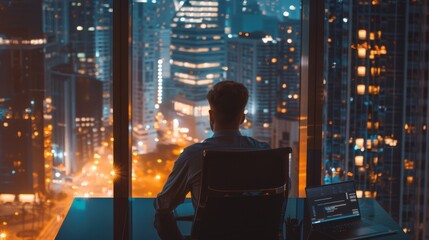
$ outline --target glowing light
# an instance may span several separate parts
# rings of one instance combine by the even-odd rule
[[[363,156],[355,156],[355,166],[360,167],[362,167],[363,166],[364,158]]]
[[[356,190],[356,194],[358,198],[362,198],[363,194],[363,191],[361,190]]]
[[[357,85],[357,94],[362,95],[366,94],[365,93],[366,86],[364,84],[361,84]]]
[[[363,29],[362,29],[358,31],[358,37],[360,40],[364,40],[366,39],[367,31]]]
[[[359,47],[358,50],[358,57],[361,58],[365,58],[366,56],[366,49],[363,47]]]
[[[358,66],[357,69],[357,73],[359,77],[363,77],[366,76],[366,67],[364,66]]]

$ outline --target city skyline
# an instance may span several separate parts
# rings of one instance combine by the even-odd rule
[[[299,1],[250,1],[220,0],[156,1],[134,0],[132,8],[131,70],[132,82],[131,94],[133,174],[134,192],[137,196],[152,197],[160,190],[178,154],[190,144],[201,141],[212,134],[208,121],[208,105],[205,96],[210,87],[221,80],[236,80],[246,85],[250,93],[246,121],[241,130],[244,134],[269,142],[273,147],[292,146],[295,154],[291,163],[293,188],[298,188],[299,136],[300,103],[308,97],[300,93],[301,55],[301,18]],[[16,195],[16,203],[21,194],[33,194],[35,201],[45,203],[65,191],[72,196],[111,196],[112,181],[117,173],[110,165],[113,139],[112,128],[112,0],[85,1],[81,0],[14,1],[0,1],[0,22],[10,22],[0,25],[0,175],[0,202],[9,194]],[[398,1],[385,3],[378,1],[368,4],[326,0],[324,102],[323,115],[322,184],[354,179],[360,196],[375,198],[413,239],[429,239],[429,232],[419,226],[428,226],[428,150],[426,129],[429,122],[428,105],[427,28],[418,24],[428,18],[424,14],[428,2],[403,3]],[[98,190],[80,190],[103,179]],[[165,156],[161,153],[164,148],[170,152]]]

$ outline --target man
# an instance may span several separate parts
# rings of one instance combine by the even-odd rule
[[[210,106],[209,115],[211,128],[214,133],[213,137],[207,139],[200,143],[194,144],[185,149],[176,161],[172,171],[168,178],[166,183],[154,202],[154,206],[156,210],[155,221],[155,226],[161,239],[183,239],[173,218],[172,212],[179,204],[183,202],[188,192],[191,192],[193,206],[196,208],[198,203],[202,168],[202,154],[203,150],[220,148],[235,148],[266,149],[271,147],[266,143],[260,142],[250,137],[242,136],[239,131],[239,126],[244,122],[245,118],[244,110],[248,100],[248,91],[244,85],[233,81],[222,81],[215,85],[211,91],[206,95]]]

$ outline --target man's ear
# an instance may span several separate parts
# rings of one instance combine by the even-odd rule
[[[244,112],[241,116],[240,123],[240,125],[244,123],[242,122],[244,122],[246,118]]]
[[[214,111],[210,109],[209,112],[209,118],[211,122],[214,122],[215,116],[215,112]]]

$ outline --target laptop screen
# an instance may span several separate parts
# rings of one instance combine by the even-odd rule
[[[324,185],[316,187],[306,188],[307,200],[311,213],[311,220],[312,224],[318,224],[331,221],[355,217],[359,217],[360,215],[359,207],[355,188],[353,180],[339,183]]]

